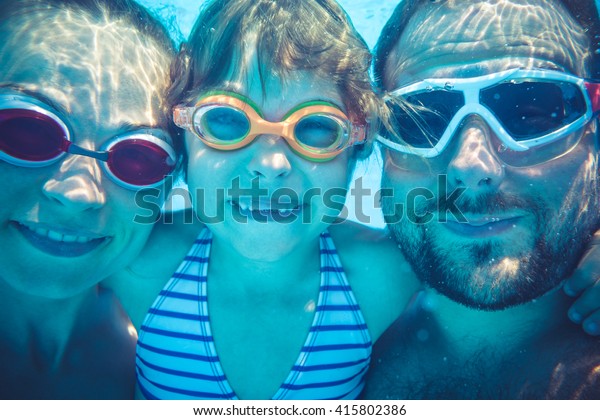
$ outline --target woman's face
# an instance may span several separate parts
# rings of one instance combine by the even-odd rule
[[[276,135],[259,135],[248,145],[240,149],[229,151],[221,151],[209,147],[188,130],[184,136],[189,157],[187,179],[196,213],[210,228],[216,239],[250,259],[265,261],[273,261],[294,251],[300,244],[312,244],[340,212],[348,183],[349,148],[331,160],[323,162],[310,161],[294,152],[283,138]],[[278,77],[267,77],[262,86],[255,61],[246,79],[231,81],[219,89],[242,95],[255,103],[267,121],[280,122],[288,112],[299,105],[315,100],[328,102],[344,110],[342,99],[335,85],[329,81],[318,78],[308,72],[293,72],[284,84]]]
[[[153,135],[171,143],[165,128],[166,116],[161,114],[157,98],[164,89],[169,58],[133,30],[102,22],[95,23],[71,13],[54,11],[41,16],[27,16],[6,24],[10,38],[2,40],[0,50],[0,94],[16,95],[56,115],[68,127],[72,143],[87,149],[97,150],[116,137],[140,132]],[[0,281],[12,288],[27,294],[52,298],[69,297],[88,289],[132,260],[144,245],[152,226],[134,222],[135,215],[141,212],[136,203],[136,191],[123,188],[108,177],[97,160],[83,156],[67,154],[52,165],[33,168],[19,166],[0,160],[0,241],[4,245],[0,257]]]

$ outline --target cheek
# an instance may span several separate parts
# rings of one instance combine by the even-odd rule
[[[225,159],[215,159],[211,152],[204,149],[199,149],[197,148],[195,152],[189,156],[186,171],[186,181],[190,190],[191,191],[200,188],[210,188],[211,185],[217,183],[219,176],[223,171],[223,167],[225,163]]]
[[[399,166],[396,161],[388,156],[385,159],[382,177],[382,186],[397,191],[405,193],[413,189],[420,189],[424,188],[435,192],[434,188],[437,188],[437,181],[438,177],[442,172],[434,171],[423,158],[408,155],[408,158],[404,161],[412,165],[418,165],[420,170],[411,170],[405,165]]]
[[[150,230],[160,214],[164,200],[165,193],[161,186],[154,189],[144,189],[136,191],[130,191],[113,184],[104,188],[107,193],[106,203],[100,211],[100,214],[107,219],[107,225],[118,226],[127,235],[134,235],[140,232],[144,235]]]
[[[330,189],[347,189],[348,187],[351,175],[350,162],[345,154],[332,161],[317,164],[312,175],[312,180],[313,186],[322,188],[326,191]]]
[[[0,214],[10,214],[14,217],[21,216],[26,212],[32,211],[37,212],[40,202],[48,199],[44,194],[44,186],[51,177],[53,167],[27,168],[15,166],[0,161]]]
[[[209,147],[192,134],[186,132],[186,150],[188,155],[187,166],[185,169],[186,178],[186,182],[190,191],[199,189],[225,188],[230,181],[227,177],[230,172],[240,173],[241,169],[240,165],[236,161],[237,152],[225,152],[216,150]]]
[[[529,189],[543,200],[553,203],[562,203],[571,194],[576,193],[580,194],[597,184],[598,172],[597,152],[590,147],[580,147],[567,155],[554,161],[527,169],[515,170],[516,177],[522,178],[518,184],[523,188]]]

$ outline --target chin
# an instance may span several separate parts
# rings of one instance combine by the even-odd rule
[[[51,273],[43,274],[38,272],[34,277],[27,277],[39,280],[37,282],[25,281],[8,283],[9,287],[21,294],[37,298],[52,300],[60,300],[69,299],[82,294],[97,286],[100,280],[95,278],[85,278],[90,273],[81,273],[78,275],[61,275],[58,273]]]
[[[458,251],[455,247],[431,247],[422,250],[422,258],[418,259],[411,257],[414,263],[414,267],[423,281],[440,293],[465,306],[472,308],[491,311],[502,310],[529,302],[542,296],[559,285],[563,278],[574,269],[578,258],[556,253],[554,249],[548,246],[545,239],[541,238],[531,247],[518,251],[513,248],[510,252],[500,245],[489,242],[477,247],[469,246],[469,253],[459,260],[451,256]],[[427,266],[439,267],[435,270],[426,271]]]

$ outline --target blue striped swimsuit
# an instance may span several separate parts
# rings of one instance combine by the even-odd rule
[[[148,399],[237,399],[224,373],[215,349],[207,307],[207,275],[212,235],[206,227],[200,234],[186,257],[153,304],[142,325],[137,345],[136,368],[138,383],[141,393]],[[355,399],[362,390],[370,359],[372,344],[364,319],[346,278],[330,234],[326,232],[320,236],[321,280],[318,300],[312,325],[300,354],[286,379],[272,399]]]

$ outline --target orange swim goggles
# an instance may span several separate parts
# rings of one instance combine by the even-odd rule
[[[258,136],[267,134],[282,137],[295,152],[308,160],[317,161],[331,160],[347,148],[364,142],[366,137],[366,126],[356,125],[335,105],[322,101],[314,101],[303,103],[289,111],[280,122],[271,122],[264,119],[258,107],[249,99],[231,92],[218,92],[204,96],[194,107],[178,106],[174,108],[174,122],[179,127],[190,130],[207,145],[218,150],[236,150],[248,145]]]

